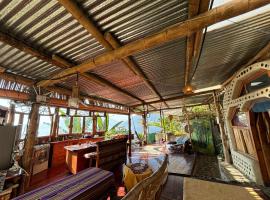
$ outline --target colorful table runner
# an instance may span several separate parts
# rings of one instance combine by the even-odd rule
[[[15,200],[34,200],[38,199],[43,200],[51,199],[55,200],[74,199],[90,199],[96,200],[100,195],[104,195],[108,190],[114,187],[114,177],[112,172],[107,171],[97,168],[89,168],[85,170],[78,173],[79,174],[69,176],[57,181],[50,184],[29,192],[19,197],[15,198]]]

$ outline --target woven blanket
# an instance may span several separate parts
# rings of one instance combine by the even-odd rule
[[[98,199],[98,195],[104,195],[104,193],[114,186],[114,177],[112,172],[107,171],[97,168],[89,168],[85,170],[78,173],[79,174],[69,176],[57,181],[50,184],[29,192],[14,199],[17,200],[35,200],[39,199],[41,200],[50,199],[56,200],[79,199]]]

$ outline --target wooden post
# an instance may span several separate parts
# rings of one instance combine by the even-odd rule
[[[129,143],[128,149],[129,147],[128,152],[128,156],[131,157],[131,144],[132,140],[131,139],[132,135],[131,126],[131,117],[130,110],[129,108],[128,121],[129,135],[128,137]]]
[[[143,126],[144,134],[145,142],[147,145],[147,121],[146,116],[147,118],[147,114],[144,110],[143,119]]]
[[[31,166],[33,158],[33,148],[35,144],[36,140],[36,134],[38,126],[38,124],[39,118],[38,120],[39,112],[39,107],[40,105],[36,103],[33,103],[32,106],[31,111],[29,115],[29,118],[27,132],[25,141],[25,145],[24,147],[25,149],[22,160],[22,165],[25,170],[31,175]],[[28,176],[25,181],[25,185],[26,187],[29,185],[30,177]]]
[[[59,108],[57,107],[56,106],[55,111],[53,125],[51,136],[53,141],[58,135],[58,131],[59,117]]]
[[[192,145],[192,130],[191,129],[189,117],[188,111],[185,107],[186,111],[186,117],[188,128],[189,135],[190,137],[190,141]]]
[[[15,112],[15,105],[16,104],[12,103],[11,102],[8,113],[7,125],[13,125],[14,124]]]
[[[225,134],[224,123],[224,122],[222,118],[222,114],[218,103],[217,100],[215,92],[214,91],[213,96],[214,102],[217,116],[219,123],[219,127],[222,141],[223,149],[225,160],[225,162],[230,163],[231,163],[231,158],[229,152],[228,144],[227,142],[227,138]]]
[[[96,135],[97,131],[97,117],[93,111],[93,136]]]

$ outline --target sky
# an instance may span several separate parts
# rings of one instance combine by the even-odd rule
[[[211,26],[209,26],[207,31],[209,32],[222,27],[235,23],[240,22],[243,20],[250,18],[263,13],[268,12],[270,11],[270,4],[268,5],[267,5],[249,12],[238,16],[236,17],[230,18],[229,20],[225,20],[221,22],[215,24]],[[214,0],[213,7],[214,8],[234,0]]]
[[[10,100],[6,99],[4,99],[0,98],[0,105],[8,108],[10,105]]]

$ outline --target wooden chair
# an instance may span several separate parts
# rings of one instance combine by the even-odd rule
[[[89,153],[84,155],[85,158],[90,159],[89,164],[90,168],[92,166],[92,162],[95,161],[95,164],[97,168],[101,168],[106,170],[110,170],[114,168],[115,166],[120,165],[121,165],[126,162],[127,152],[127,138],[125,137],[126,138],[121,138],[109,140],[101,141],[96,143],[97,147],[97,151],[93,153]]]
[[[168,155],[166,155],[164,160],[160,168],[149,177],[139,183],[126,194],[122,199],[123,200],[152,200],[159,199],[162,189],[162,187],[165,183],[167,179],[168,173]]]

